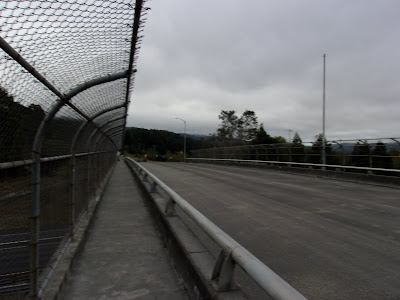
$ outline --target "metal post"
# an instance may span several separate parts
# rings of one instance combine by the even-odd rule
[[[256,152],[256,160],[259,160],[258,148],[257,147],[255,148]]]
[[[91,159],[91,154],[88,154],[87,161],[87,176],[86,193],[86,211],[88,211],[89,207],[89,201],[91,192],[90,185],[91,182],[90,181]]]
[[[70,193],[71,218],[70,231],[70,235],[72,236],[74,232],[75,222],[75,203],[76,193],[75,189],[76,189],[75,183],[76,179],[76,169],[75,171],[76,165],[76,160],[75,153],[72,153],[71,162],[71,174]]]
[[[233,281],[234,273],[235,268],[236,264],[233,260],[230,252],[229,252],[224,249],[222,249],[216,261],[212,272],[211,279],[217,281],[217,291],[222,292],[232,290],[236,288],[236,286]]]
[[[183,121],[184,125],[184,163],[186,160],[186,121],[180,118],[174,118],[182,121]]]
[[[135,11],[133,23],[132,27],[131,46],[129,54],[129,60],[128,71],[129,75],[127,78],[127,83],[126,88],[125,99],[124,103],[126,108],[124,118],[122,137],[120,147],[122,150],[123,143],[126,127],[127,120],[128,110],[130,99],[130,92],[132,81],[132,75],[137,71],[134,69],[135,61],[135,55],[137,52],[137,43],[139,38],[138,34],[141,22],[140,20],[143,7],[143,0],[135,0]]]
[[[326,165],[326,152],[325,145],[326,141],[325,134],[325,103],[326,101],[325,96],[326,98],[325,91],[326,73],[326,56],[324,53],[323,58],[323,124],[322,143],[322,164],[325,165]],[[325,166],[322,168],[325,169]]]
[[[293,130],[289,129],[288,130],[289,138],[288,143],[290,143],[291,137],[291,132],[293,132]]]
[[[36,152],[33,152],[33,157],[34,163],[32,166],[32,186],[31,221],[31,248],[30,267],[31,271],[30,282],[30,295],[32,299],[37,299],[39,288],[39,254],[40,212],[40,183],[41,175],[40,153]]]
[[[372,147],[369,147],[369,167],[372,168],[373,166],[373,160],[372,151]]]
[[[82,132],[86,129],[88,125],[92,125],[93,127],[93,121],[100,116],[101,116],[109,112],[123,108],[126,105],[122,104],[119,104],[105,109],[98,112],[96,114],[92,116],[91,121],[87,120],[82,124],[76,133],[71,144],[71,149],[70,151],[72,155],[74,155],[76,151],[76,145]],[[88,211],[88,207],[90,195],[90,171],[91,163],[90,165],[91,158],[91,154],[89,154],[87,156],[87,168],[86,191],[86,200],[85,207]],[[74,203],[75,199],[75,194],[75,190],[71,196],[71,202]],[[74,170],[73,176],[75,176],[75,172]],[[89,153],[89,149],[87,149],[87,152]]]

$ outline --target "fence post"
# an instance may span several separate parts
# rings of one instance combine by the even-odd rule
[[[75,190],[76,186],[75,187],[76,175],[76,169],[75,171],[76,165],[76,159],[74,151],[72,154],[71,161],[71,173],[70,192],[70,203],[71,215],[70,234],[72,236],[74,232],[75,226],[75,200],[76,194]]]
[[[85,207],[87,212],[89,208],[89,202],[91,190],[90,185],[91,184],[90,180],[91,162],[91,158],[92,154],[90,153],[88,153],[87,162],[87,173],[86,196],[86,200]],[[88,152],[90,151],[88,148]]]
[[[371,147],[369,147],[369,167],[372,168],[373,166],[373,162],[372,151]]]
[[[32,166],[32,186],[31,221],[31,245],[30,269],[31,273],[30,278],[30,297],[33,299],[37,299],[38,292],[39,288],[39,255],[40,221],[40,186],[41,172],[40,153],[36,152],[33,152],[34,163]]]

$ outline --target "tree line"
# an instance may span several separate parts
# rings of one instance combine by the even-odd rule
[[[178,161],[182,160],[183,155],[184,139],[183,135],[164,130],[148,129],[129,127],[126,130],[124,138],[124,151],[138,157],[148,157],[149,159],[161,161]],[[186,149],[188,154],[192,150],[211,147],[212,145],[208,137],[199,137],[195,138],[189,135],[186,137]]]
[[[27,107],[15,101],[14,97],[7,92],[4,88],[0,86],[0,162],[6,162],[30,158],[32,154],[32,144],[38,127],[45,115],[44,111],[39,105],[31,104]]]
[[[41,106],[33,103],[26,106],[15,100],[15,97],[9,93],[6,89],[0,86],[0,162],[8,162],[32,158],[32,149],[35,136],[40,125],[46,114]],[[85,122],[79,119],[62,115],[57,115],[46,129],[45,138],[43,142],[41,155],[44,157],[66,154],[70,153],[70,143],[79,127]],[[87,140],[81,140],[80,151],[84,152],[87,151]]]
[[[211,136],[211,140],[214,142],[215,146],[230,146],[250,144],[268,144],[283,143],[287,140],[281,136],[273,137],[267,133],[262,122],[259,126],[257,117],[254,111],[248,110],[244,111],[240,117],[235,114],[237,113],[233,110],[226,111],[222,110],[218,117],[222,121],[216,133]]]
[[[262,122],[259,126],[255,112],[250,110],[245,110],[241,116],[237,116],[235,110],[222,110],[218,117],[222,121],[216,133],[211,136],[211,139],[214,143],[214,147],[223,146],[253,145],[264,144],[286,144],[280,148],[281,153],[276,155],[275,160],[281,160],[284,156],[284,160],[290,160],[294,162],[303,162],[319,164],[322,163],[323,136],[322,133],[315,136],[311,146],[305,146],[299,134],[296,131],[292,141],[288,141],[282,136],[272,136],[267,133]],[[359,141],[353,145],[351,151],[339,148],[342,146],[335,147],[330,143],[325,140],[326,163],[332,165],[349,165],[363,167],[386,168],[400,168],[400,162],[398,157],[400,153],[397,149],[388,151],[386,145],[380,141],[374,145],[370,144],[366,141]]]
[[[267,158],[260,155],[259,159],[272,160],[290,160],[294,162],[320,164],[323,145],[323,135],[319,133],[309,147],[304,144],[299,134],[295,132],[292,141],[287,141],[283,136],[272,136],[265,130],[264,125],[259,123],[255,111],[245,110],[240,116],[233,110],[222,110],[218,117],[221,122],[215,133],[208,136],[197,137],[188,135],[187,140],[187,152],[190,156],[190,150],[245,145],[257,145],[261,144],[274,145],[280,144],[279,149],[280,153],[274,156],[270,153]],[[182,160],[184,139],[183,135],[163,130],[136,128],[127,128],[124,139],[125,151],[139,157],[146,157],[156,160]],[[325,141],[327,164],[336,165],[350,165],[362,167],[389,168],[400,168],[399,151],[395,150],[388,151],[386,145],[381,142],[370,144],[366,141],[360,141],[352,145],[351,150],[344,149]]]

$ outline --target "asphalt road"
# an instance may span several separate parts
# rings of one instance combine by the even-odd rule
[[[347,182],[252,168],[201,164],[161,163],[146,162],[144,166],[173,189],[212,221],[240,243],[309,299],[400,299],[400,189]],[[264,298],[261,294],[254,289],[249,281],[240,275],[238,280],[243,289],[253,298]]]
[[[25,292],[25,291],[29,290],[30,264],[30,232],[23,232],[15,233],[11,231],[8,232],[4,230],[0,232],[0,300],[3,295]],[[47,230],[41,231],[40,252],[39,263],[42,267],[46,266],[49,260],[58,246],[61,239],[66,235],[67,231],[65,230]]]

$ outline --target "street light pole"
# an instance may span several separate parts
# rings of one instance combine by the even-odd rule
[[[325,134],[325,87],[326,75],[325,77],[326,69],[326,56],[324,53],[323,58],[323,123],[322,142],[322,164],[325,165],[326,165],[326,149],[325,145],[326,141]],[[326,168],[324,167],[323,167],[324,169]]]
[[[174,118],[182,121],[183,121],[184,125],[184,163],[186,160],[186,121],[180,118]]]
[[[293,132],[293,130],[289,129],[288,128],[289,138],[288,143],[290,143],[291,137],[291,132]]]
[[[293,132],[293,130],[289,129],[288,128],[289,138],[288,142],[287,145],[288,143],[289,156],[289,160],[291,163],[292,159],[292,152],[290,143],[291,141],[291,132]],[[290,164],[289,166],[291,166]]]

